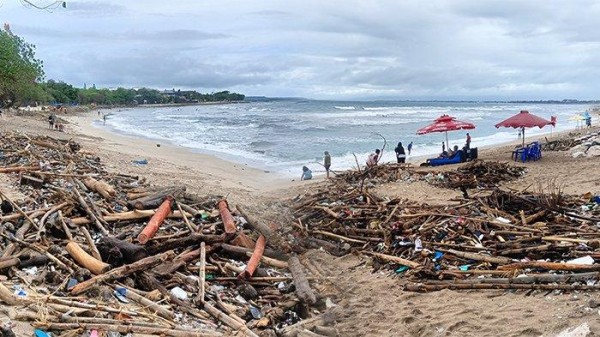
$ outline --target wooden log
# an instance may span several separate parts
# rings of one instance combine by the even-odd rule
[[[65,202],[58,205],[56,205],[46,212],[42,218],[40,220],[38,230],[36,237],[36,241],[40,239],[42,234],[45,230],[45,223],[48,217],[52,214],[56,212],[69,205],[69,203]]]
[[[168,250],[173,249],[188,247],[194,245],[198,245],[202,242],[209,243],[218,243],[223,242],[224,236],[222,235],[211,235],[199,234],[195,233],[184,237],[172,239],[161,242],[150,241],[152,242],[146,245],[146,249],[151,255]]]
[[[67,251],[73,258],[76,261],[82,266],[86,268],[96,275],[102,274],[106,272],[110,269],[110,265],[98,260],[86,252],[75,242],[71,240],[66,246]]]
[[[460,257],[472,260],[485,262],[502,265],[513,263],[513,259],[505,257],[497,256],[492,256],[475,253],[463,252],[451,249],[446,250],[444,249],[438,249],[441,251]]]
[[[500,266],[496,269],[505,271],[514,270],[519,270],[529,268],[533,268],[551,270],[574,271],[579,271],[583,272],[590,271],[600,271],[600,264],[587,265],[579,264],[574,264],[554,262],[534,261],[528,262],[521,262]]]
[[[172,250],[158,255],[148,257],[133,263],[116,268],[103,274],[97,275],[88,280],[80,283],[71,289],[71,294],[76,295],[80,294],[86,291],[94,285],[102,282],[106,282],[122,278],[136,272],[156,265],[171,259],[176,255]]]
[[[106,236],[110,235],[109,234],[108,230],[105,228],[87,204],[86,202],[81,195],[76,187],[72,189],[76,199],[84,210],[92,220],[98,229]]]
[[[24,302],[23,301],[19,299],[16,295],[0,282],[0,300],[5,303],[9,305],[16,305],[21,304]]]
[[[576,290],[587,291],[600,291],[600,285],[590,285],[592,286],[577,284],[514,284],[516,283],[502,284],[474,283],[462,284],[449,283],[445,284],[424,284],[420,283],[416,284],[413,283],[402,286],[404,291],[422,292],[437,291],[446,289],[457,290],[464,290],[503,289],[538,290],[561,290],[572,291]]]
[[[162,189],[151,194],[147,196],[134,200],[129,201],[128,204],[131,208],[141,210],[159,207],[163,202],[166,197],[170,195],[174,198],[176,198],[180,195],[185,192],[185,186],[181,187],[176,186]]]
[[[181,267],[196,259],[200,257],[201,259],[201,249],[197,249],[190,252],[185,253],[178,257],[174,260],[160,265],[154,268],[153,272],[158,275],[164,276],[171,275]],[[209,253],[215,250],[213,247],[209,245]],[[201,241],[201,247],[205,247],[205,243]],[[205,253],[206,255],[206,248]]]
[[[24,217],[28,220],[31,225],[33,225],[37,230],[38,226],[31,217],[27,214],[13,201],[5,194],[1,191],[0,192],[0,197],[3,199],[8,201],[13,207],[15,209]]]
[[[16,167],[4,167],[0,168],[0,173],[12,173],[16,172],[35,171],[40,169],[40,167],[38,166],[20,166]]]
[[[181,214],[182,214],[183,218],[184,221],[189,230],[193,233],[198,231],[198,229],[194,224],[189,221],[187,217],[180,204],[178,203],[177,202],[177,207]]]
[[[312,305],[316,303],[316,297],[309,284],[305,273],[303,268],[299,260],[296,256],[292,256],[288,261],[290,271],[291,271],[296,289],[296,293],[299,299],[308,305]]]
[[[249,337],[259,337],[247,327],[246,325],[240,322],[226,314],[221,311],[209,303],[205,301],[203,308],[209,314],[233,329],[240,331]]]
[[[201,303],[205,303],[205,293],[206,265],[206,253],[205,244],[206,243],[202,242],[200,248],[201,253],[200,254],[199,278],[199,290],[198,297]]]
[[[165,328],[159,328],[131,325],[133,324],[122,324],[118,325],[114,324],[78,323],[47,323],[37,322],[32,325],[38,328],[42,328],[50,331],[55,330],[61,331],[68,330],[76,330],[80,329],[87,330],[113,331],[125,334],[131,333],[138,334],[146,334],[177,337],[211,337],[224,336],[220,333],[215,331],[204,329],[185,330]]]
[[[135,290],[129,287],[123,286],[127,291],[125,293],[125,297],[134,301],[142,305],[151,311],[164,318],[169,320],[173,320],[174,316],[175,316],[173,312],[167,309],[155,302],[135,292]],[[122,287],[114,285],[113,288],[116,289]]]
[[[20,264],[20,259],[16,257],[11,257],[7,258],[3,258],[1,261],[0,259],[0,270],[1,270],[13,267],[14,266],[19,266]]]
[[[380,253],[372,252],[365,252],[365,254],[371,255],[387,261],[396,263],[413,268],[417,268],[421,266],[419,263],[405,259],[398,257],[390,255]]]
[[[244,279],[251,278],[259,264],[264,252],[266,241],[265,237],[261,234],[258,239],[255,247],[251,257],[247,264],[245,270],[237,276]]]
[[[255,245],[256,245],[254,241],[252,239],[242,232],[240,232],[234,239],[230,241],[230,244],[241,247],[244,247],[250,249],[254,249]]]
[[[521,284],[546,283],[578,282],[590,280],[597,280],[600,276],[600,272],[591,272],[589,273],[565,274],[530,274],[525,276],[502,278],[481,278],[459,279],[452,280],[453,283],[487,283],[498,284],[502,283]],[[449,281],[427,281],[426,284],[445,284]]]
[[[282,268],[287,269],[289,268],[289,264],[285,261],[283,261],[271,258],[268,257],[263,255],[261,258],[261,262],[267,265],[278,268]],[[249,257],[253,256],[252,255],[252,253],[248,252],[245,254]]]
[[[124,221],[139,220],[152,217],[156,213],[155,210],[136,210],[134,211],[125,212],[119,213],[114,213],[102,216],[106,222],[113,222]],[[74,225],[83,225],[92,223],[92,221],[84,217],[79,217],[71,219]],[[181,219],[183,217],[182,213],[178,211],[174,211],[167,216],[167,218]]]
[[[28,185],[38,189],[42,189],[44,182],[44,180],[32,176],[26,175],[21,175],[20,182],[21,185]]]
[[[218,207],[221,219],[224,225],[226,236],[226,241],[232,239],[235,234],[237,229],[232,215],[229,210],[227,201],[223,199],[218,202]]]
[[[244,210],[240,205],[236,205],[236,207],[238,211],[246,220],[249,226],[251,227],[260,233],[265,237],[267,241],[269,241],[273,235],[273,232],[269,226],[259,221],[252,217],[247,213]]]
[[[252,254],[253,250],[247,248],[235,246],[223,243],[220,246],[223,250],[229,253],[244,256],[249,252]],[[284,260],[288,260],[289,256],[283,253],[275,251],[271,249],[265,248],[263,254],[266,256],[277,259]]]
[[[165,219],[170,212],[173,205],[174,199],[172,196],[167,196],[166,198],[157,210],[148,223],[138,236],[137,238],[138,242],[142,244],[146,244],[150,238],[154,236],[158,230],[159,226],[163,223]]]
[[[85,226],[80,226],[79,229],[84,236],[91,252],[92,256],[98,260],[102,261],[102,258],[88,230]]]
[[[100,239],[98,246],[104,261],[110,262],[110,257],[115,254],[115,250],[119,253],[117,257],[123,260],[127,263],[132,263],[140,260],[147,257],[148,253],[144,247],[139,245],[134,244],[129,242],[117,239],[113,237],[105,236]]]
[[[112,186],[105,182],[97,180],[91,177],[86,177],[83,181],[84,185],[90,190],[96,192],[101,195],[105,200],[110,200],[116,196],[116,190]]]

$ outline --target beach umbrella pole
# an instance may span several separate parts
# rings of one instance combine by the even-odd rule
[[[522,128],[522,146],[524,149],[525,135],[525,128]]]
[[[448,133],[449,132],[445,131],[446,144],[446,148],[449,152],[450,148],[450,145],[448,139]]]

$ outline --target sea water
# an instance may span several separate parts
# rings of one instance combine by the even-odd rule
[[[106,126],[96,123],[100,127],[105,127],[114,132],[160,140],[232,161],[292,177],[301,175],[301,168],[304,164],[317,173],[324,170],[321,164],[324,151],[329,151],[332,157],[332,170],[343,170],[356,166],[355,155],[362,166],[369,153],[383,146],[382,135],[388,142],[382,161],[395,161],[393,150],[400,140],[406,148],[412,140],[413,148],[408,161],[415,157],[435,155],[441,152],[441,143],[446,140],[443,132],[418,136],[415,131],[429,124],[442,114],[448,114],[460,120],[472,122],[477,126],[475,130],[448,132],[450,146],[464,146],[467,131],[472,135],[472,147],[488,146],[518,140],[518,130],[505,128],[495,129],[495,124],[523,110],[528,110],[532,113],[547,119],[555,115],[558,121],[556,127],[526,129],[526,136],[560,131],[575,128],[575,122],[568,119],[575,114],[583,112],[591,106],[582,104],[483,103],[465,102],[408,102],[374,101],[356,102],[299,100],[290,99],[230,104],[153,107],[141,107],[121,110],[107,117]]]

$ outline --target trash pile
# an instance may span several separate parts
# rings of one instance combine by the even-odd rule
[[[172,336],[218,336],[237,331],[247,336],[268,335],[296,335],[307,328],[300,319],[310,316],[318,299],[312,289],[299,258],[280,251],[285,245],[275,228],[255,219],[239,206],[232,213],[226,200],[218,197],[199,197],[186,191],[185,186],[151,187],[143,178],[106,171],[99,158],[83,149],[75,142],[45,137],[32,137],[14,132],[2,135],[0,147],[0,173],[8,173],[7,179],[13,181],[16,189],[0,189],[2,215],[0,219],[0,291],[1,311],[18,321],[31,321],[39,337],[48,332],[69,331],[74,335],[93,330],[117,333],[141,333]]]
[[[353,252],[373,257],[375,269],[388,268],[405,280],[404,290],[413,291],[431,291],[445,289],[519,289],[600,290],[598,278],[600,255],[600,196],[586,195],[581,198],[563,195],[559,189],[552,189],[549,193],[519,194],[495,188],[477,199],[464,199],[459,204],[434,206],[399,199],[385,200],[352,185],[331,184],[325,189],[295,198],[295,215],[303,227],[298,235],[304,236],[307,246],[319,246],[337,256]],[[477,163],[470,170],[479,170]]]
[[[349,184],[364,184],[365,182],[372,186],[379,184],[398,181],[399,180],[410,182],[419,181],[425,181],[435,186],[452,189],[464,187],[465,188],[485,188],[497,186],[499,183],[516,179],[525,173],[525,168],[520,166],[515,166],[504,162],[486,161],[478,159],[467,163],[459,167],[455,170],[447,171],[433,171],[429,169],[422,170],[413,168],[407,165],[399,164],[383,164],[359,171],[348,171],[337,175],[334,181],[343,182]]]

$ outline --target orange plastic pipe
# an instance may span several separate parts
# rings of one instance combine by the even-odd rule
[[[230,237],[236,233],[236,228],[234,220],[229,210],[227,201],[226,200],[222,200],[218,202],[218,206],[221,218],[224,224],[225,230],[225,232],[229,238]]]
[[[266,243],[266,240],[264,236],[260,235],[257,241],[255,246],[254,251],[247,265],[245,270],[238,275],[239,278],[246,279],[251,278],[253,274],[258,266],[263,255]]]
[[[170,213],[173,205],[174,199],[172,196],[167,196],[166,198],[156,211],[145,227],[142,231],[138,236],[138,240],[140,244],[146,244],[148,240],[154,236],[158,230],[159,226],[163,223],[165,219]]]

